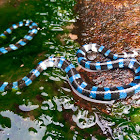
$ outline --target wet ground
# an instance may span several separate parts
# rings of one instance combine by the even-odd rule
[[[81,45],[92,42],[104,45],[116,53],[140,47],[139,36],[139,27],[140,23],[139,16],[139,1],[111,1],[107,0],[95,1],[77,1],[77,5],[74,0],[26,0],[20,1],[12,0],[0,7],[0,32],[2,32],[13,24],[25,19],[31,19],[38,24],[41,29],[31,42],[30,42],[24,47],[14,52],[1,56],[0,63],[0,81],[14,81],[26,75],[39,61],[44,59],[51,55],[60,56],[64,56],[77,66],[76,55],[76,51]],[[118,140],[129,139],[136,140],[140,139],[140,95],[138,94],[126,100],[118,101],[110,105],[88,102],[81,99],[73,92],[68,83],[65,73],[58,69],[50,68],[41,74],[41,76],[33,82],[33,84],[26,88],[17,92],[4,92],[0,97],[0,140],[14,140],[18,139],[22,140],[50,140],[55,139],[62,140],[66,139],[81,140],[109,140],[113,139]],[[116,86],[129,83],[133,78],[133,72],[126,70],[117,70],[98,73],[88,73],[78,68],[84,79],[89,82],[99,86]],[[14,43],[24,36],[28,32],[27,28],[16,29],[6,40],[0,39],[0,43],[3,47],[10,43]],[[105,60],[107,59],[99,55],[98,54],[97,60]]]
[[[95,0],[91,0],[85,1],[79,0],[77,5],[76,10],[79,16],[75,25],[75,30],[73,30],[73,34],[76,34],[78,38],[76,41],[81,45],[92,43],[97,43],[105,46],[110,49],[115,53],[120,53],[130,51],[137,49],[140,49],[140,35],[139,37],[140,29],[140,0],[134,1],[121,1]],[[133,79],[133,72],[129,70],[121,70],[119,69],[111,71],[97,72],[87,72],[79,67],[79,71],[83,78],[88,83],[101,87],[106,86],[110,87],[115,86],[119,86],[124,85],[130,83]],[[114,104],[111,108],[111,112],[106,108],[109,106],[100,107],[100,105],[95,105],[100,111],[110,115],[114,112],[114,105],[119,109],[118,103],[120,102],[124,105],[120,108],[124,108],[128,105],[131,109],[137,107],[135,108],[140,108],[140,98],[138,94],[136,98],[132,97],[129,98],[124,101],[120,101],[116,102],[117,106]],[[120,134],[119,130],[115,130],[117,135],[116,139],[140,139],[135,137],[127,136],[127,137],[119,135]],[[104,61],[108,60],[108,59],[99,54],[94,61]],[[83,107],[90,109],[93,104],[87,104]],[[136,123],[140,124],[140,120]],[[139,55],[137,58],[140,61]],[[128,112],[129,116],[132,113]],[[83,103],[80,102],[79,105]],[[131,121],[128,123],[132,123]]]
[[[79,16],[77,21],[75,24],[75,29],[73,30],[73,34],[76,34],[78,38],[77,39],[76,41],[81,45],[87,44],[90,43],[97,43],[103,45],[107,48],[111,50],[115,53],[130,52],[136,49],[140,49],[140,35],[139,37],[140,29],[140,11],[139,6],[140,1],[139,0],[135,1],[115,1],[101,0],[95,1],[97,0],[91,0],[85,1],[79,0],[77,6],[76,5],[76,10]],[[109,87],[113,86],[117,86],[124,85],[130,83],[133,79],[133,75],[132,71],[126,70],[119,70],[119,69],[111,71],[91,73],[92,72],[85,72],[84,70],[80,69],[80,71],[87,83],[91,83],[97,86],[109,86]],[[109,60],[100,54],[97,54],[95,61],[104,61]],[[140,60],[139,55],[136,59]]]

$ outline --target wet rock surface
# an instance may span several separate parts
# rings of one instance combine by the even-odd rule
[[[77,30],[73,30],[73,34],[77,34],[78,38],[77,40],[80,45],[82,45],[90,43],[96,43],[102,45],[103,45],[107,48],[112,50],[115,53],[120,53],[129,51],[140,48],[140,40],[139,36],[140,30],[139,26],[140,24],[139,0],[134,1],[134,0],[130,1],[126,0],[124,1],[120,1],[112,0],[114,1],[106,0],[89,0],[87,1],[79,0],[77,5],[76,10],[79,16],[76,23],[75,24],[75,29]],[[87,83],[91,83],[95,85],[100,87],[105,86],[119,86],[130,83],[133,79],[133,74],[134,73],[129,70],[120,70],[120,69],[108,71],[100,72],[87,72],[81,69],[79,71],[82,76],[86,81]],[[96,62],[97,61],[104,61],[109,60],[100,54],[97,54]],[[139,57],[136,58],[140,61]]]
[[[116,1],[98,0],[99,1],[94,0],[90,0],[88,1],[79,1],[79,4],[77,4],[77,9],[79,16],[78,22],[75,24],[79,25],[81,25],[77,27],[81,29],[77,32],[79,39],[78,37],[78,42],[82,45],[86,43],[93,42],[104,45],[109,49],[112,49],[114,52],[118,53],[122,52],[124,50],[128,50],[131,48],[138,48],[140,47],[139,34],[140,29],[139,28],[140,22],[140,18],[139,5],[140,1],[139,0],[135,1],[134,0],[130,1]]]

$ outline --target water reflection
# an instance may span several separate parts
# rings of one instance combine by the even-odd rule
[[[32,103],[30,102],[28,102],[28,105],[22,104],[24,105],[19,105],[19,109],[23,111],[30,111],[38,108],[40,106],[38,105],[32,105]]]
[[[23,140],[27,139],[28,140],[41,140],[43,137],[45,133],[46,129],[46,127],[45,126],[41,126],[42,124],[42,122],[37,120],[33,121],[29,119],[31,118],[24,118],[10,111],[2,111],[4,112],[0,112],[0,116],[1,114],[2,116],[10,119],[11,126],[10,128],[5,126],[0,125],[0,139],[3,140],[8,140],[6,139],[14,140],[18,139]],[[21,136],[22,133],[22,138]]]

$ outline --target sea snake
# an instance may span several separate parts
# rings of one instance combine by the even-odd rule
[[[29,72],[29,74],[18,81],[12,83],[4,82],[0,82],[0,92],[3,92],[9,90],[18,90],[30,85],[34,79],[38,77],[42,71],[46,70],[49,67],[54,67],[59,68],[66,72],[67,76],[68,76],[69,82],[78,95],[85,99],[90,101],[94,100],[109,101],[113,100],[124,99],[127,97],[137,93],[140,91],[140,63],[134,58],[137,54],[137,52],[132,53],[134,54],[129,54],[125,53],[122,55],[113,54],[112,52],[103,46],[98,45],[94,43],[92,44],[83,45],[77,52],[78,61],[80,65],[86,69],[99,71],[102,70],[108,70],[112,69],[121,68],[121,69],[126,68],[130,69],[134,72],[135,76],[133,81],[127,85],[122,86],[118,87],[98,87],[88,84],[83,80],[73,64],[68,60],[63,57],[57,57],[51,56],[43,61],[39,62],[37,66]],[[19,41],[15,44],[10,44],[8,47],[4,48],[5,47],[0,48],[0,54],[4,54],[9,52],[10,51],[16,50],[20,47],[25,46],[29,41],[33,39],[34,35],[36,35],[38,31],[38,25],[35,23],[29,20],[25,20],[13,25],[1,34],[0,37],[5,37],[9,34],[11,34],[13,30],[23,26],[28,26],[29,30],[28,34],[24,36],[24,38]],[[96,62],[96,63],[90,60],[87,56],[87,55],[90,51],[93,52],[97,53],[98,52],[111,59],[110,61],[104,62]]]

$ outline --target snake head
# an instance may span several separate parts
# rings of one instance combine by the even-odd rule
[[[96,57],[98,51],[99,45],[96,44],[96,43],[93,43],[84,45],[83,46],[86,51],[86,57],[90,60],[94,60]]]
[[[91,43],[93,44],[87,44],[82,46],[85,48],[86,52],[90,51],[94,52],[98,52],[98,45],[95,43]]]

